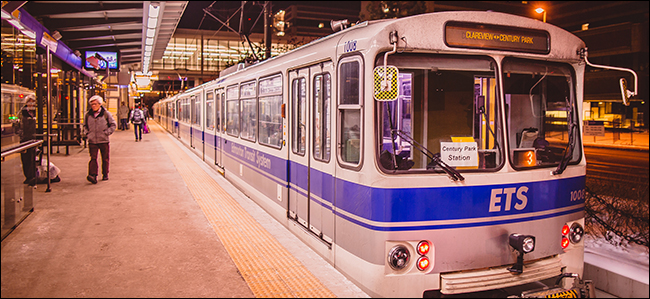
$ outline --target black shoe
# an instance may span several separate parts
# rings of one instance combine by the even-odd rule
[[[139,141],[143,140],[141,139],[140,137]]]
[[[87,178],[87,180],[93,184],[96,184],[97,182],[96,176],[94,176],[88,175]]]
[[[104,177],[103,175],[102,180],[105,181],[109,179],[107,175],[105,176]]]

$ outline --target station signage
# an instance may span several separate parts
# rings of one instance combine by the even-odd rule
[[[605,136],[605,134],[604,121],[590,121],[586,120],[582,122],[584,122],[583,129],[583,135],[586,136]]]
[[[448,22],[445,26],[445,42],[449,47],[472,48],[512,51],[545,54],[550,53],[550,38],[548,32],[541,30],[537,30],[506,26],[493,25],[476,23],[456,22]]]

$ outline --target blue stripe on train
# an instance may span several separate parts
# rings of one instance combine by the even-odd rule
[[[548,181],[462,187],[396,188],[377,188],[358,184],[334,178],[329,174],[312,169],[307,177],[307,167],[301,164],[279,158],[231,141],[224,145],[225,153],[258,171],[262,174],[278,182],[286,183],[289,177],[293,184],[306,191],[308,187],[308,178],[312,182],[310,192],[341,211],[372,221],[387,223],[471,219],[533,213],[565,208],[570,210],[551,214],[533,215],[523,219],[533,220],[582,211],[584,209],[579,205],[584,203],[585,176]],[[434,225],[435,228],[450,227],[463,227],[524,221],[521,217],[516,219],[467,223],[451,225]],[[359,224],[377,230],[403,230],[409,227],[381,227],[361,223],[337,211],[340,216]],[[325,208],[332,209],[323,203],[319,203]],[[336,192],[336,203],[334,203],[334,192]],[[570,206],[580,206],[571,210]]]

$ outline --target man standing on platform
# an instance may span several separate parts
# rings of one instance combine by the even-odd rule
[[[88,167],[88,173],[87,180],[93,184],[97,184],[98,166],[98,151],[101,152],[103,180],[108,180],[109,166],[109,155],[110,151],[109,142],[109,136],[116,130],[117,125],[111,113],[102,106],[103,102],[103,98],[98,95],[94,95],[89,100],[90,108],[84,118],[83,133],[88,139],[90,159]]]
[[[119,108],[118,114],[120,122],[120,130],[126,130],[128,129],[128,125],[129,109],[126,105],[124,101],[122,101],[121,105]]]
[[[141,141],[142,139],[142,134],[143,126],[146,121],[144,112],[140,109],[140,105],[137,105],[131,112],[130,120],[134,125],[135,141]]]

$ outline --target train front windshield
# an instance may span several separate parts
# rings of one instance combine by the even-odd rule
[[[488,57],[449,56],[418,54],[396,54],[388,57],[388,64],[399,68],[399,95],[396,101],[377,103],[381,131],[379,160],[384,172],[391,173],[419,171],[426,172],[443,172],[444,164],[461,172],[476,171],[496,171],[503,166],[505,154],[509,154],[512,165],[517,170],[545,167],[555,167],[563,171],[567,164],[577,162],[580,156],[578,144],[577,108],[575,104],[575,77],[569,65],[507,58],[503,60],[503,87],[505,99],[500,99],[496,61]],[[383,55],[379,55],[375,65],[383,65]],[[506,123],[502,123],[501,110],[506,112]],[[507,141],[502,140],[506,131]]]

